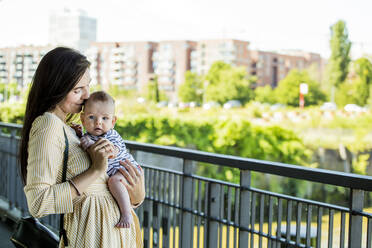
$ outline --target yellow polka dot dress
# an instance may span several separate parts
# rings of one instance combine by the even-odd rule
[[[118,247],[129,248],[142,247],[142,241],[138,218],[132,209],[134,221],[130,228],[116,228],[115,224],[119,221],[120,215],[119,209],[115,200],[108,189],[107,182],[108,176],[104,174],[88,187],[82,195],[72,200],[71,188],[68,182],[61,183],[63,166],[63,154],[65,147],[65,140],[63,131],[65,127],[69,143],[69,152],[67,174],[67,180],[76,176],[87,170],[90,166],[91,162],[88,154],[79,147],[80,142],[74,131],[54,114],[47,112],[34,120],[31,128],[28,149],[27,184],[24,189],[30,214],[38,218],[50,214],[56,214],[65,213],[64,223],[67,234],[69,247],[90,248],[101,247],[114,248]],[[65,247],[62,241],[59,247]]]

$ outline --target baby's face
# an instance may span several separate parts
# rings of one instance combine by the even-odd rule
[[[98,136],[104,134],[114,127],[116,121],[116,117],[114,115],[114,107],[112,104],[104,102],[90,102],[88,101],[84,107],[84,111],[81,115],[81,120],[84,127],[90,134]]]

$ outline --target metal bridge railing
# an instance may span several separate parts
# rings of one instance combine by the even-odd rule
[[[180,158],[183,162],[182,171],[161,168],[147,164],[143,165],[146,183],[146,200],[137,210],[141,223],[145,247],[212,247],[275,247],[372,247],[372,214],[363,211],[365,195],[372,191],[372,177],[332,171],[223,155],[178,148],[153,145],[127,141],[127,146],[135,157],[137,152],[143,152]],[[262,173],[347,188],[345,197],[348,201],[348,207],[280,194],[251,187],[252,172]],[[28,214],[23,188],[16,168],[19,125],[0,123],[0,137],[0,170],[2,179],[0,183],[0,197],[9,202],[9,208],[19,208],[24,215]],[[194,173],[193,168],[198,161],[221,166],[227,166],[240,169],[240,183],[236,184],[199,176]],[[58,220],[54,215],[43,218],[44,222],[58,228]]]

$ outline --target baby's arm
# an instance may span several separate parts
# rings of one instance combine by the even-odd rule
[[[87,150],[90,146],[94,144],[95,142],[86,135],[80,138],[81,147],[85,150]]]
[[[71,123],[70,127],[75,131],[77,136],[80,138],[82,138],[83,134],[83,130],[81,125],[75,123]]]

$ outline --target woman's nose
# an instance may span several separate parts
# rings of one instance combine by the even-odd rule
[[[89,88],[87,89],[85,89],[83,94],[82,97],[84,100],[88,99],[90,94],[89,93]]]

